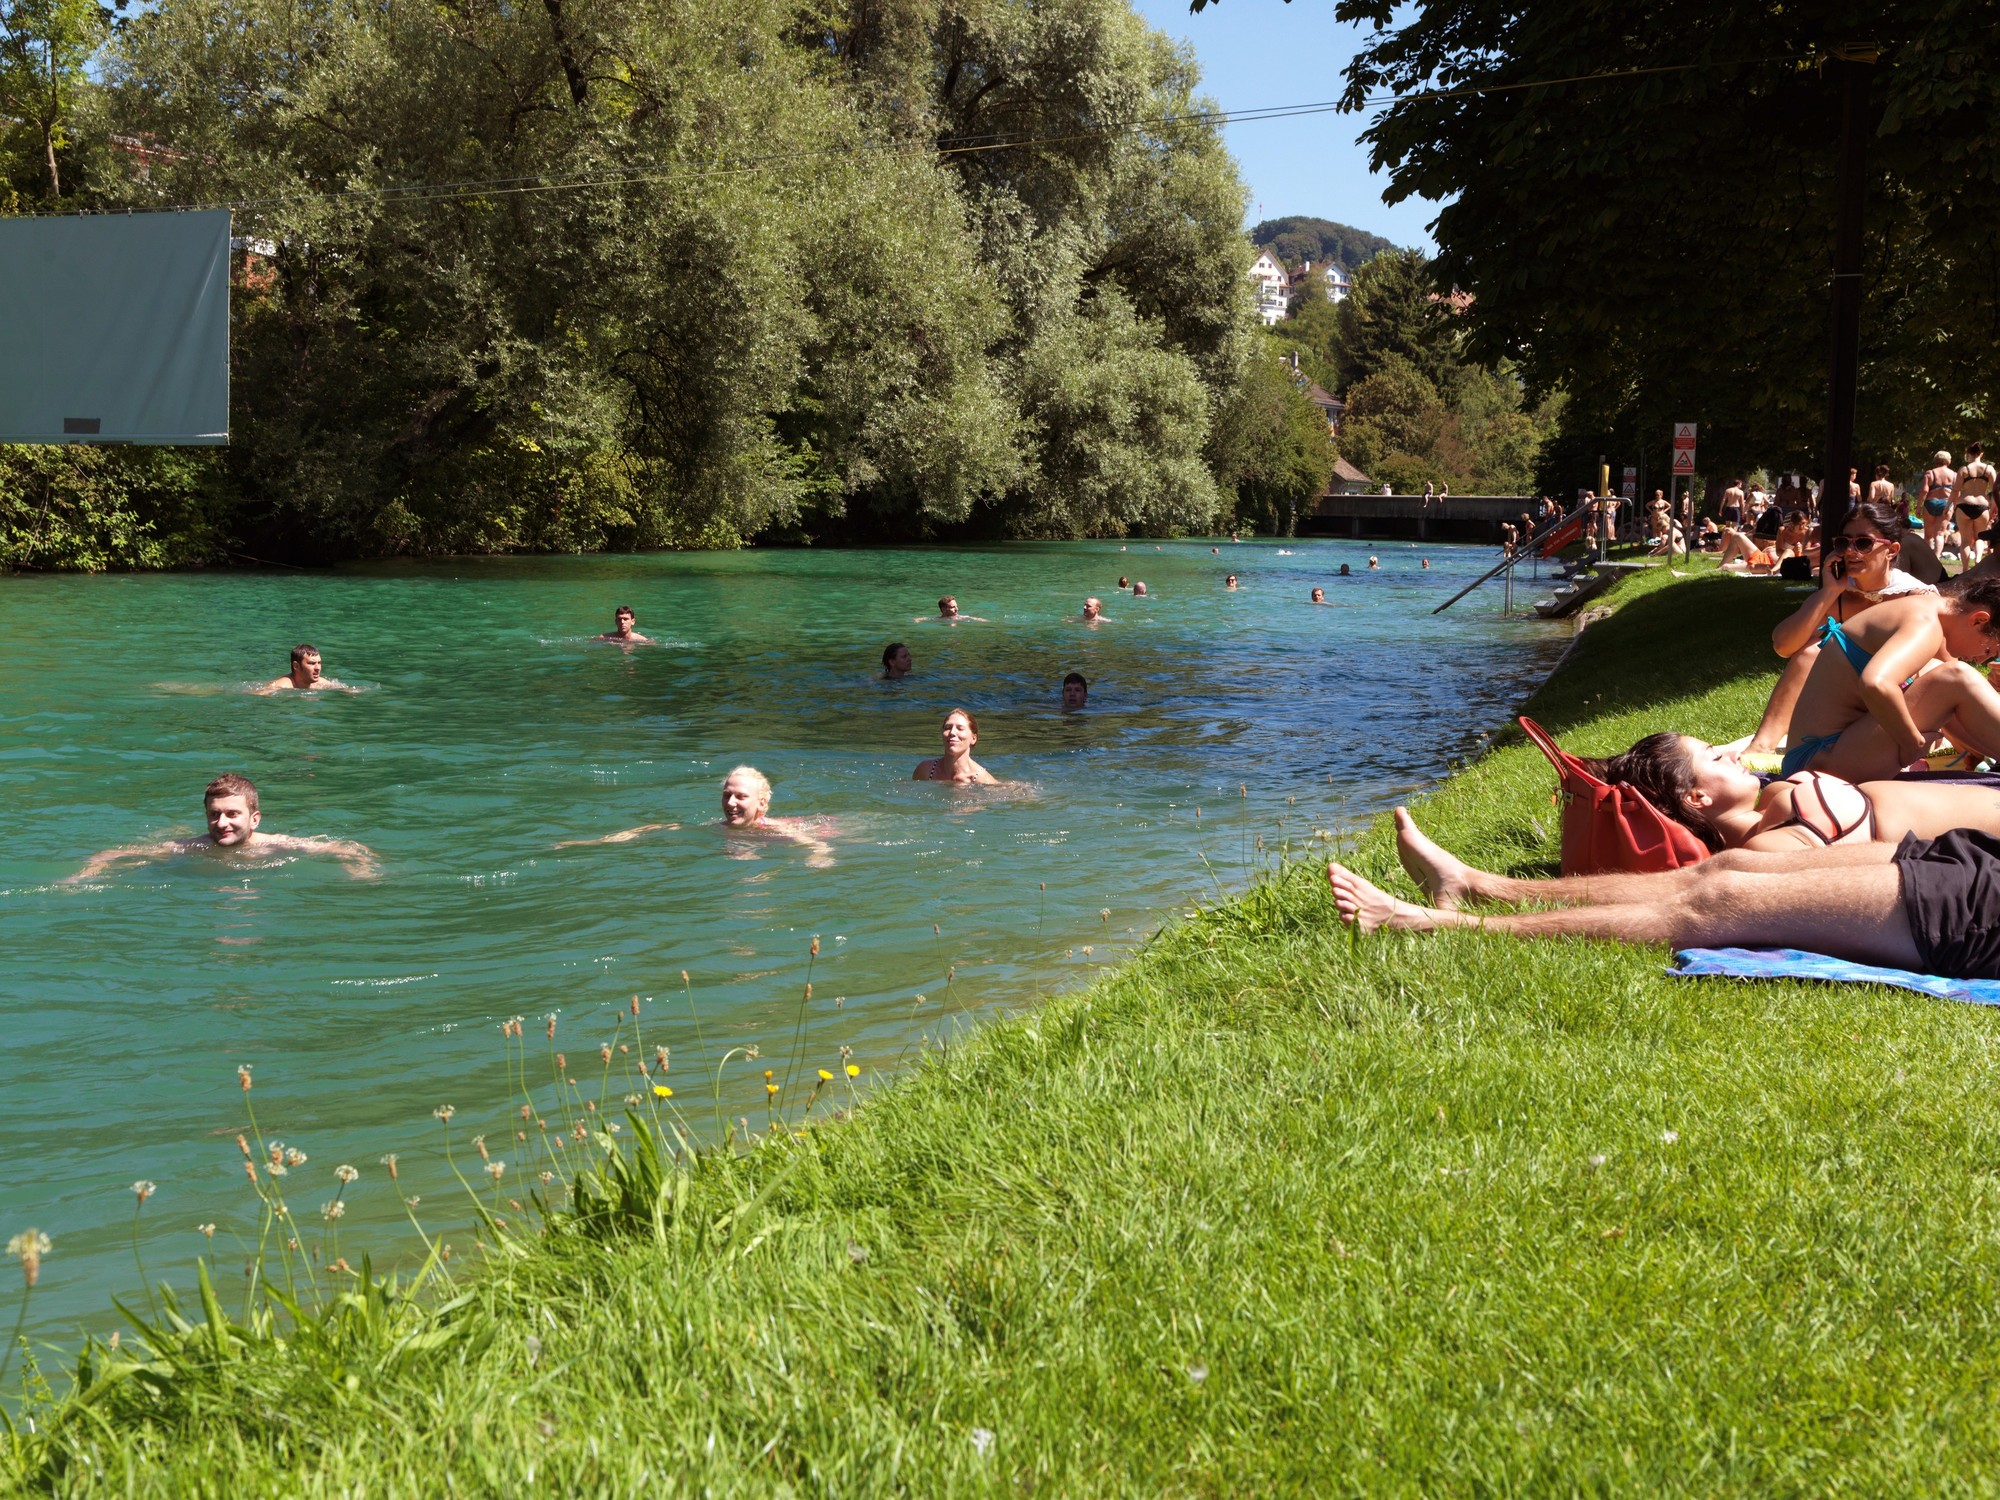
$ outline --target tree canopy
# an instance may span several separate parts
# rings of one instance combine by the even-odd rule
[[[941,536],[1114,534],[1217,527],[1282,454],[1245,454],[1243,432],[1284,447],[1284,403],[1243,424],[1244,370],[1259,344],[1246,276],[1245,192],[1214,124],[1201,122],[1193,61],[1118,0],[889,0],[854,7],[809,0],[451,0],[435,6],[350,7],[295,0],[163,0],[117,24],[94,80],[76,77],[52,136],[18,112],[4,167],[24,212],[66,201],[101,210],[231,202],[245,244],[234,301],[233,441],[198,484],[146,454],[103,456],[68,495],[157,496],[162,517],[198,512],[215,545],[285,556]],[[0,533],[16,562],[139,558],[137,546],[31,547],[40,458],[0,452]],[[0,0],[0,15],[29,18],[75,0]],[[1230,445],[1213,440],[1225,408],[1240,428]]]
[[[1307,216],[1288,216],[1261,221],[1250,230],[1250,240],[1258,247],[1271,250],[1285,265],[1295,267],[1310,261],[1315,267],[1331,261],[1352,274],[1377,254],[1395,248],[1391,241],[1382,236],[1323,218]]]
[[[1524,8],[1483,0],[1338,0],[1336,15],[1378,28],[1347,71],[1347,105],[1388,92],[1404,96],[1364,130],[1393,201],[1415,195],[1439,201],[1437,279],[1472,296],[1464,327],[1472,356],[1516,361],[1533,389],[1568,392],[1570,427],[1664,446],[1669,421],[1701,421],[1703,466],[1795,466],[1816,472],[1823,428],[1838,99],[1818,67],[1833,43],[1875,40],[1867,195],[1868,233],[1857,454],[1899,465],[1978,434],[1994,394],[1993,342],[2000,329],[2000,246],[1979,228],[2000,161],[1993,125],[2000,81],[1985,60],[1992,10],[1969,0],[1805,7],[1698,0],[1643,11],[1564,0]]]

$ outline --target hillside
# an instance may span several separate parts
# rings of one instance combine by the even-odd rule
[[[1303,216],[1289,216],[1262,221],[1250,231],[1250,240],[1260,248],[1270,248],[1287,266],[1309,261],[1318,264],[1332,259],[1351,273],[1379,252],[1395,248],[1391,239],[1322,218]]]

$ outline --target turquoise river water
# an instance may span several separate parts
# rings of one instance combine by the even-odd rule
[[[294,1211],[317,1231],[338,1163],[354,1163],[338,1250],[390,1262],[412,1244],[379,1158],[392,1150],[428,1224],[470,1242],[432,1110],[452,1104],[455,1135],[514,1145],[501,1021],[520,1015],[543,1079],[546,1020],[595,1098],[598,1049],[638,994],[645,1046],[670,1045],[675,1103],[702,1129],[715,1115],[701,1061],[756,1043],[722,1070],[721,1113],[763,1124],[763,1067],[784,1079],[813,937],[820,938],[804,1070],[840,1070],[846,1045],[867,1089],[973,1014],[1078,983],[1195,900],[1244,885],[1271,848],[1360,821],[1470,751],[1551,664],[1567,633],[1533,620],[1500,620],[1487,592],[1438,618],[1429,611],[1493,559],[1489,548],[1413,548],[1338,542],[1150,543],[477,560],[335,571],[0,579],[0,771],[11,831],[0,851],[0,906],[9,957],[0,985],[11,1072],[0,1130],[0,1238],[33,1224],[52,1237],[29,1328],[60,1342],[117,1325],[109,1300],[138,1294],[132,1182],[158,1184],[136,1219],[146,1277],[186,1286],[206,1250],[226,1282],[257,1222],[235,1138],[246,1125],[236,1067],[251,1064],[261,1133],[308,1153],[285,1179]],[[95,849],[201,833],[201,786],[226,769],[261,786],[265,831],[360,839],[381,858],[380,878],[357,881],[327,857],[255,864],[193,854],[63,886]],[[773,813],[821,818],[831,854],[716,831],[718,781],[747,760],[776,784]],[[950,706],[980,717],[978,757],[1010,786],[964,791],[909,780]],[[254,696],[246,685],[281,674],[294,641],[312,641],[353,694]],[[592,644],[618,602],[635,606],[649,649]],[[683,824],[627,843],[558,850],[553,845],[661,820]],[[878,680],[883,645],[909,643],[916,671],[900,683]],[[1072,669],[1092,681],[1087,710],[1063,714],[1057,684]],[[979,623],[916,622],[949,590]],[[630,1084],[621,1055],[605,1092],[614,1114]],[[1109,617],[1093,629],[1075,618],[1093,592]],[[515,1193],[536,1163],[507,1151]],[[1120,573],[1145,579],[1150,598],[1120,594]]]

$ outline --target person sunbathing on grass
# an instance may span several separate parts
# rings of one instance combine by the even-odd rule
[[[1829,615],[1821,640],[1837,649],[1822,650],[1804,684],[1792,716],[1782,774],[1817,768],[1857,782],[1888,777],[1926,755],[1936,732],[1944,732],[1959,746],[1987,755],[2000,754],[2000,694],[1971,663],[1984,664],[2000,654],[2000,578],[1961,577],[1945,582],[1935,594],[1912,594],[1883,601],[1844,625]]]
[[[1689,828],[1711,852],[1727,850],[1778,851],[1871,841],[1895,843],[1907,834],[1931,839],[1960,826],[2000,835],[2000,791],[1980,784],[1885,780],[1852,783],[1830,773],[1810,770],[1767,783],[1744,768],[1737,752],[1723,750],[1691,736],[1657,732],[1617,756],[1584,762],[1589,771],[1607,784],[1632,786],[1662,813]],[[1396,811],[1400,846],[1404,832],[1421,839],[1404,808]],[[1414,877],[1419,873],[1407,857],[1404,864]]]
[[[1772,630],[1773,649],[1787,661],[1747,750],[1751,753],[1775,753],[1787,735],[1798,698],[1817,658],[1829,618],[1843,627],[1857,615],[1892,597],[1935,591],[1933,586],[1895,567],[1906,528],[1894,505],[1865,501],[1855,506],[1825,549],[1826,564],[1820,587]]]
[[[745,765],[732,770],[721,785],[721,827],[725,832],[765,834],[801,846],[809,852],[806,861],[808,868],[829,868],[834,862],[833,848],[802,819],[769,817],[768,810],[773,790],[767,778],[755,768]],[[642,825],[598,838],[561,841],[554,846],[559,849],[629,842],[651,831],[678,831],[682,825],[670,822]],[[733,857],[754,858],[753,849],[731,850]]]
[[[1580,937],[1687,947],[1795,948],[1860,962],[1955,978],[2000,978],[2000,839],[1962,828],[1928,841],[1908,836],[1897,846],[1873,842],[1778,854],[1736,854],[1661,873],[1596,875],[1558,883],[1563,892],[1541,897],[1571,903],[1534,912],[1487,915],[1419,905],[1391,896],[1336,861],[1327,872],[1340,920],[1361,932],[1388,929],[1419,932],[1468,927],[1520,938]]]

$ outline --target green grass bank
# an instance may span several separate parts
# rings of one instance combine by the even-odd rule
[[[1712,1494],[1987,1492],[2000,1472],[1995,1314],[2000,1283],[2000,1019],[1981,1009],[1866,989],[1669,979],[1665,952],[1580,942],[1529,946],[1472,933],[1351,939],[1335,926],[1322,872],[1307,860],[1172,928],[1099,984],[988,1028],[873,1096],[855,1116],[691,1168],[640,1163],[594,1199],[595,1213],[492,1256],[439,1303],[357,1295],[282,1341],[201,1322],[142,1357],[93,1355],[85,1395],[36,1407],[5,1453],[16,1486],[151,1494],[1427,1494],[1658,1491]],[[1659,572],[1628,581],[1530,707],[1572,749],[1607,752],[1661,726],[1724,739],[1750,728],[1772,676],[1767,629],[1794,597],[1775,584]],[[1555,830],[1547,763],[1515,735],[1422,800],[1418,817],[1450,848],[1503,869],[1547,869]],[[1380,825],[1349,851],[1365,872],[1407,891]]]

